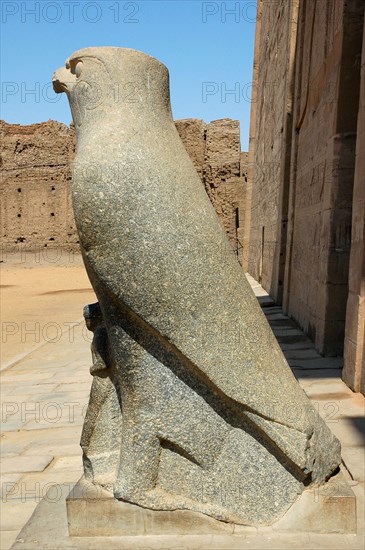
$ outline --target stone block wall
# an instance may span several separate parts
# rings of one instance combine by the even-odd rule
[[[291,315],[295,317],[315,342],[320,352],[331,355],[341,355],[343,350],[351,237],[352,198],[353,188],[358,106],[359,100],[360,64],[353,62],[361,51],[363,10],[358,2],[332,1],[300,4],[297,51],[294,80],[294,100],[289,213],[286,255],[286,285],[284,289],[284,305]]]
[[[288,171],[287,166],[290,153],[292,109],[292,88],[298,1],[279,0],[278,2],[259,3],[259,10],[255,52],[254,85],[255,95],[252,106],[250,136],[250,186],[254,185],[249,201],[251,226],[246,230],[250,232],[247,269],[278,302],[282,301],[283,279],[283,247],[281,241],[281,228],[287,224],[287,190]]]
[[[349,291],[347,303],[345,334],[344,365],[343,379],[354,391],[360,391],[365,395],[365,181],[365,56],[365,33],[363,33],[363,41],[361,63],[361,73],[360,96],[357,129],[356,152],[355,172],[353,194],[351,247],[349,273]]]
[[[247,157],[240,149],[240,134],[239,121],[228,119],[222,119],[206,124],[201,120],[194,119],[176,120],[176,127],[185,146],[192,159],[205,187],[207,193],[214,207],[234,249],[241,263],[242,261],[242,240],[240,239],[244,225],[244,202],[245,172],[247,168]]]
[[[72,250],[78,250],[78,238],[73,217],[70,187],[72,164],[75,153],[75,135],[72,127],[51,120],[44,123],[25,126],[11,124],[1,121],[2,146],[1,169],[1,203],[2,237],[3,245],[8,251],[20,249],[29,250],[60,247]],[[246,157],[240,150],[240,130],[238,121],[227,119],[214,121],[209,124],[197,119],[176,120],[176,127],[226,231],[237,254],[242,254],[238,238],[244,219],[244,211],[242,197],[245,183]]]
[[[359,103],[361,56],[363,34],[364,2],[357,0],[335,0],[306,2],[302,0],[269,2],[259,0],[254,73],[256,88],[256,101],[252,112],[250,134],[250,175],[246,202],[250,218],[249,236],[244,236],[249,245],[248,270],[300,325],[314,341],[318,350],[326,355],[342,355],[346,322],[359,311],[359,275],[352,284],[355,255],[350,254],[352,247],[364,246],[362,228],[358,221],[361,193],[357,192],[356,209],[353,194],[356,177],[364,177],[363,165],[356,169],[361,175],[355,176],[355,155],[361,136],[358,130],[360,124]],[[353,342],[364,338],[352,329],[348,350],[355,354]],[[351,315],[352,305],[355,299],[355,313]]]

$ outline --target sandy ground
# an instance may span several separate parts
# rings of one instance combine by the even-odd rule
[[[62,333],[78,320],[82,319],[84,305],[95,302],[96,298],[89,281],[83,265],[81,256],[63,252],[58,254],[56,251],[47,255],[36,253],[27,253],[12,255],[3,258],[0,270],[1,294],[1,306],[0,310],[2,339],[1,348],[1,363],[3,369],[26,354],[47,342],[59,342]]]

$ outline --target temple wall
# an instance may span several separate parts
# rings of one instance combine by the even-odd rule
[[[350,386],[360,389],[361,368],[364,333],[363,292],[364,271],[363,190],[364,168],[361,156],[364,121],[361,100],[359,110],[360,77],[362,57],[364,3],[359,0],[332,0],[325,2],[286,1],[270,2],[259,0],[253,81],[257,85],[255,105],[251,116],[249,178],[246,201],[250,223],[245,235],[249,250],[247,269],[313,340],[318,350],[325,355],[339,355],[343,353],[346,327],[345,371]]]
[[[356,149],[355,173],[353,193],[352,222],[351,249],[349,271],[349,291],[347,303],[345,334],[344,364],[343,379],[354,391],[360,391],[365,395],[365,244],[365,186],[364,182],[365,174],[365,43],[365,34],[364,32],[361,63],[361,80]]]

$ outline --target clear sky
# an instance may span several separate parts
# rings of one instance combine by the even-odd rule
[[[65,94],[55,95],[50,84],[53,71],[64,64],[65,59],[74,51],[87,46],[112,46],[127,47],[143,51],[157,58],[167,66],[170,72],[171,98],[174,118],[200,117],[206,121],[228,117],[240,120],[242,149],[248,151],[248,139],[256,7],[256,0],[227,1],[173,0],[105,0],[99,1],[73,0],[11,1],[1,0],[2,35],[1,42],[2,118],[11,123],[28,124],[54,119],[69,124],[71,117]]]

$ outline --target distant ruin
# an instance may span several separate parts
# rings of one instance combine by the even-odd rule
[[[2,201],[2,231],[3,246],[10,251],[20,248],[25,251],[38,249],[59,247],[78,252],[78,240],[71,203],[70,183],[72,175],[72,163],[75,153],[75,136],[74,129],[56,121],[50,120],[46,122],[27,126],[12,124],[1,121],[2,147],[2,181],[1,185]],[[199,119],[186,119],[176,121],[176,127],[236,252],[241,261],[242,249],[241,243],[244,218],[244,191],[247,180],[247,153],[241,153],[239,122],[231,119],[216,120],[208,124]]]

